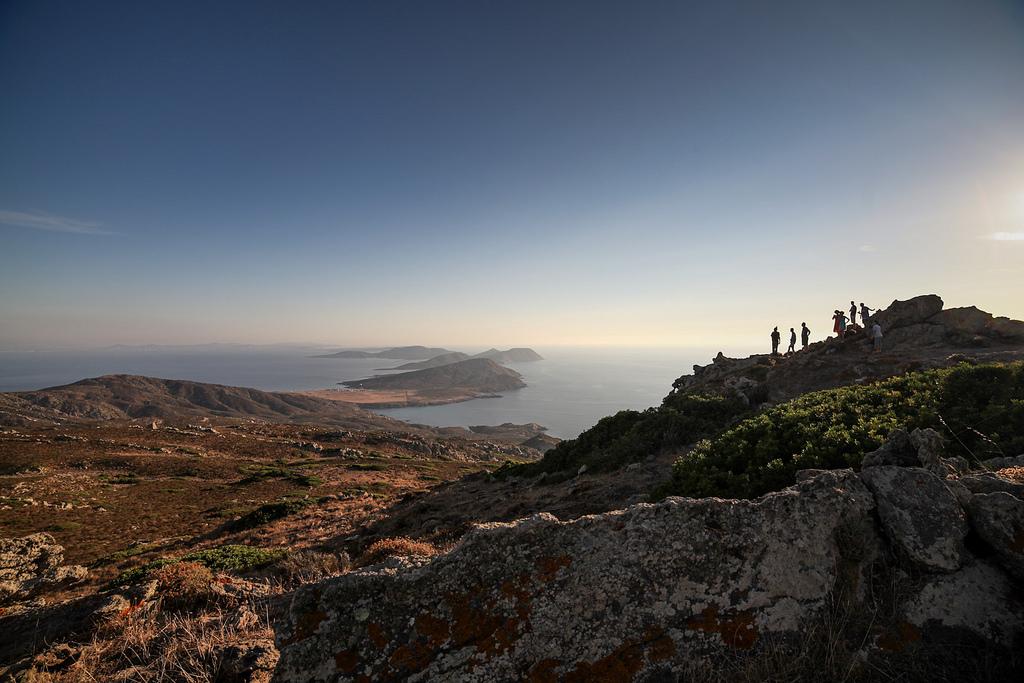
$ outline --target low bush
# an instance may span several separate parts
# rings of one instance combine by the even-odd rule
[[[309,506],[313,501],[309,499],[296,499],[294,500],[284,500],[262,505],[229,524],[231,530],[243,530],[258,527],[294,514]]]
[[[274,466],[258,464],[243,466],[240,471],[247,476],[238,483],[247,484],[267,479],[283,479],[301,486],[314,487],[322,484],[323,480],[318,476],[304,473],[288,467]]]
[[[166,565],[152,572],[151,577],[158,582],[158,589],[163,605],[172,609],[191,609],[208,603],[214,596],[213,586],[214,576],[210,569],[200,563],[191,561],[183,561]]]

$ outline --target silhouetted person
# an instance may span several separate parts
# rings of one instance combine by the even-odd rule
[[[791,332],[789,346],[786,353],[795,353],[795,346],[797,338],[796,333],[794,328],[791,328]]]
[[[839,310],[835,310],[832,318],[834,321],[834,326],[833,330],[835,335],[838,337],[842,337],[842,329],[841,322],[842,314]]]
[[[857,312],[857,306],[854,301],[851,301],[849,322],[852,324],[856,324]]]
[[[810,331],[805,322],[803,322],[802,327],[801,334],[802,348],[806,349],[809,344]]]
[[[868,308],[863,302],[860,305],[860,311],[862,324],[866,329],[869,318],[873,309]]]
[[[778,355],[778,348],[781,340],[781,336],[776,325],[771,334],[772,348],[772,355]]]
[[[873,348],[876,353],[881,351],[881,348],[883,336],[881,328],[878,322],[875,322],[871,329],[871,334],[873,342]]]

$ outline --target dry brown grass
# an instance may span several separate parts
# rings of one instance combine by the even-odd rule
[[[211,683],[221,676],[223,651],[230,646],[258,641],[273,641],[273,634],[266,608],[259,610],[247,606],[233,611],[213,610],[196,613],[174,612],[135,612],[112,620],[98,629],[89,643],[82,648],[75,661],[47,671],[37,666],[34,680],[46,680],[55,683],[92,683],[100,681],[202,683]]]
[[[426,556],[430,557],[439,553],[438,549],[433,544],[404,537],[383,538],[370,545],[355,562],[354,567],[362,567],[378,563],[389,557]]]
[[[305,583],[316,582],[347,571],[351,565],[351,560],[346,553],[336,554],[305,550],[291,552],[282,560],[277,563],[274,568],[286,585],[300,585]]]

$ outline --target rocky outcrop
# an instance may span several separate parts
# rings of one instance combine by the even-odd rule
[[[788,400],[806,392],[886,378],[916,369],[947,367],[964,362],[1000,362],[1024,359],[1024,322],[997,317],[973,307],[944,310],[942,299],[935,295],[925,295],[902,301],[895,301],[870,319],[879,323],[884,333],[883,353],[873,353],[865,334],[856,332],[843,339],[830,337],[796,353],[783,356],[756,355],[745,358],[729,358],[719,353],[708,366],[694,365],[693,374],[678,378],[673,385],[674,391],[686,393],[714,393],[727,396],[737,396],[750,405]],[[831,330],[831,322],[815,325],[812,320],[811,328]]]
[[[843,620],[868,624],[845,648],[859,650],[855,663],[903,652],[949,652],[948,644],[968,644],[978,652],[1013,647],[1024,635],[1024,608],[1014,556],[1006,555],[1018,538],[1020,498],[1004,490],[978,494],[941,455],[941,439],[933,431],[899,435],[860,475],[848,470],[803,472],[793,487],[752,500],[673,499],[561,523],[545,513],[513,523],[480,525],[445,556],[397,559],[298,590],[276,640],[282,655],[274,679],[280,681],[389,680],[623,680],[670,680],[718,662],[770,652],[794,652],[825,623],[835,623],[839,606],[851,610]],[[880,605],[879,586],[902,586]],[[982,540],[965,548],[968,522]]]
[[[563,523],[544,513],[512,524],[488,524],[473,530],[453,552],[428,564],[394,562],[301,590],[293,602],[289,623],[277,634],[282,654],[276,681],[316,681],[365,676],[372,680],[411,678],[423,680],[588,680],[612,669],[631,676],[658,670],[669,671],[719,649],[751,649],[763,636],[797,637],[802,623],[822,610],[839,577],[844,558],[836,536],[867,521],[874,504],[870,494],[853,472],[828,472],[792,488],[752,501],[674,499]]]
[[[63,547],[57,543],[53,537],[45,533],[38,533],[29,536],[18,538],[0,538],[0,605],[19,599],[27,599],[34,592],[44,587],[73,583],[84,579],[87,575],[85,568],[77,565],[64,565]]]

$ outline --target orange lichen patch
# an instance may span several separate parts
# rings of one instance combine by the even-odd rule
[[[516,580],[510,579],[503,582],[500,587],[500,591],[505,597],[514,602],[515,610],[519,619],[523,621],[528,619],[532,610],[531,602],[532,598],[527,586],[530,580],[527,575],[520,575]]]
[[[428,613],[421,613],[415,619],[415,627],[417,632],[426,638],[431,645],[435,647],[439,647],[448,640],[450,634],[448,624],[445,620],[436,617]]]
[[[1017,531],[1012,541],[1009,546],[1012,551],[1016,553],[1024,553],[1024,531]]]
[[[692,617],[687,621],[687,628],[710,633],[718,633],[725,644],[736,649],[748,649],[753,646],[759,636],[752,613],[748,611],[738,612],[732,615],[720,616],[717,607],[711,606],[703,610],[700,615]]]
[[[559,678],[555,670],[562,664],[558,660],[552,659],[545,659],[537,662],[531,667],[528,673],[527,678],[528,683],[558,683]]]
[[[676,655],[676,645],[672,638],[665,633],[664,630],[653,627],[648,627],[644,634],[644,639],[647,645],[647,651],[648,657],[651,662],[661,662],[670,660]]]
[[[899,623],[892,629],[888,630],[880,635],[877,640],[877,644],[880,649],[891,652],[899,652],[906,648],[907,646],[920,640],[921,636],[920,630],[915,626],[908,622],[904,621]]]
[[[467,594],[450,594],[447,599],[452,616],[450,634],[452,642],[459,647],[474,643],[478,651],[486,655],[492,655],[502,653],[510,649],[521,632],[521,628],[531,613],[529,603],[517,601],[514,607],[516,615],[505,617],[498,612],[495,598],[484,599],[479,588]]]
[[[643,666],[644,656],[643,645],[631,641],[627,641],[605,656],[593,662],[580,662],[572,671],[567,673],[561,680],[566,683],[593,683],[597,681],[604,683],[632,682]]]
[[[291,637],[283,641],[283,645],[289,645],[307,638],[311,636],[315,633],[322,622],[327,619],[326,613],[321,610],[316,610],[302,614],[296,621],[295,629]]]
[[[334,658],[336,667],[340,671],[344,673],[352,673],[357,667],[359,663],[359,657],[357,652],[353,650],[345,650],[336,654]]]
[[[419,642],[413,642],[398,647],[392,654],[389,660],[391,667],[395,670],[415,673],[421,671],[429,666],[436,651]]]
[[[553,557],[547,557],[539,558],[536,562],[537,569],[539,570],[539,579],[545,583],[550,582],[555,576],[560,569],[567,567],[572,563],[572,558],[567,555]]]
[[[378,649],[383,649],[387,643],[387,639],[381,626],[375,622],[369,622],[367,626],[367,632],[370,639]]]

